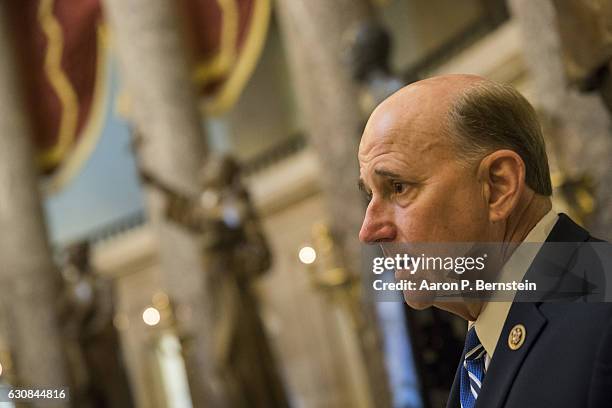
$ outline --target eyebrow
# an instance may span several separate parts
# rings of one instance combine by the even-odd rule
[[[393,172],[385,169],[377,169],[373,172],[379,176],[396,179],[400,178],[402,177],[398,174]],[[358,182],[358,186],[359,190],[363,191],[367,193],[368,193],[368,189],[365,183],[362,178],[359,178]]]
[[[402,177],[398,174],[385,169],[377,169],[373,171],[375,172],[374,173],[380,176],[391,178],[400,178]]]

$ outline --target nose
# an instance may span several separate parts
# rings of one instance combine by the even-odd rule
[[[395,226],[391,218],[385,213],[384,209],[373,200],[368,206],[361,229],[359,233],[359,240],[364,243],[389,242],[395,240],[397,233]]]

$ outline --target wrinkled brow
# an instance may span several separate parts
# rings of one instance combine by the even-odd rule
[[[379,176],[390,179],[398,179],[402,177],[398,174],[383,168],[384,169],[378,169],[374,170],[374,173]],[[370,189],[369,188],[363,179],[360,177],[357,183],[359,190],[363,191],[364,192],[369,193]]]
[[[390,178],[401,178],[401,176],[399,174],[389,171],[385,169],[377,169],[374,171],[377,175]]]

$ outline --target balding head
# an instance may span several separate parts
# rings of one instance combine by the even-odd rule
[[[368,121],[359,147],[360,185],[370,198],[360,234],[362,242],[431,243],[470,242],[521,242],[533,226],[550,208],[550,181],[543,140],[535,113],[527,101],[511,87],[470,75],[446,75],[417,82],[398,91],[378,106]],[[415,307],[423,307],[426,303],[410,303],[410,293],[404,293],[406,300]],[[458,305],[462,316],[472,316]]]
[[[507,217],[516,206],[516,199],[531,194],[546,196],[551,194],[550,180],[543,140],[534,110],[524,98],[510,86],[502,85],[474,75],[444,75],[416,82],[398,91],[378,106],[369,119],[360,144],[359,155],[362,188],[372,195],[373,201],[369,207],[380,212],[383,202],[391,202],[412,212],[424,209],[413,205],[423,198],[417,196],[426,191],[433,194],[430,185],[445,186],[436,197],[438,203],[428,202],[428,206],[437,208],[436,218],[440,218],[446,210],[453,209],[448,216],[456,217],[460,214],[468,222],[476,222],[475,218],[492,220]],[[365,241],[390,240],[471,240],[465,225],[453,227],[457,220],[445,219],[445,226],[433,224],[431,219],[412,233],[399,227],[416,222],[414,217],[400,222],[388,222],[379,217],[367,217],[378,213],[370,211],[366,216],[360,238]],[[488,199],[494,199],[502,186],[496,183],[500,178],[492,172],[499,172],[505,176],[514,177],[512,200],[505,202],[509,207],[499,208],[491,205],[491,201],[482,201],[484,195],[489,195]],[[482,206],[479,212],[473,212],[474,206]],[[424,231],[431,227],[436,231]]]
[[[435,117],[444,119],[452,106],[454,100],[469,87],[484,80],[475,76],[462,75],[454,77],[444,76],[423,80],[404,87],[382,102],[373,112],[367,124],[362,142],[368,142],[372,136],[384,136],[384,130],[379,126],[390,126],[398,128],[402,128],[408,125],[420,124],[418,120],[428,120]],[[438,120],[435,124],[444,126],[444,120]]]
[[[500,84],[475,75],[455,74],[434,77],[416,82],[403,88],[382,102],[371,115],[362,139],[362,145],[372,142],[376,137],[389,136],[385,128],[394,129],[409,129],[415,126],[432,138],[438,139],[438,136],[445,136],[447,140],[438,140],[452,145],[455,155],[459,158],[469,162],[479,159],[489,152],[498,149],[506,148],[517,152],[526,165],[526,184],[538,194],[548,196],[552,195],[552,189],[544,141],[536,113],[527,100],[511,86]]]

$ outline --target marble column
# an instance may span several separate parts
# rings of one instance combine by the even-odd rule
[[[508,0],[513,18],[518,21],[523,37],[523,47],[524,55],[533,83],[535,103],[540,110],[555,123],[555,131],[549,138],[549,149],[553,151],[559,164],[569,176],[589,175],[597,181],[595,196],[595,211],[590,218],[587,226],[595,236],[606,239],[612,239],[612,164],[612,135],[610,129],[610,116],[598,93],[582,93],[567,86],[563,63],[558,23],[553,5],[551,0]],[[577,36],[582,34],[576,31]]]
[[[372,17],[371,3],[366,0],[276,0],[276,9],[297,100],[301,125],[318,156],[321,167],[321,185],[325,195],[333,235],[342,250],[345,263],[353,273],[362,274],[363,282],[369,282],[371,274],[361,266],[362,250],[358,240],[358,234],[363,218],[365,207],[363,197],[356,187],[359,174],[357,156],[358,146],[364,123],[359,104],[357,84],[351,79],[349,69],[346,64],[346,46],[349,33],[354,30],[359,22]],[[361,346],[371,395],[377,406],[390,406],[390,396],[379,335],[373,305],[364,302],[363,312],[368,327],[361,339]]]
[[[194,87],[191,81],[189,65],[175,2],[171,0],[105,0],[106,13],[110,23],[124,83],[130,102],[130,114],[140,137],[136,143],[139,164],[160,181],[178,191],[194,194],[197,190],[197,176],[206,152],[205,136]],[[188,340],[184,342],[187,373],[194,407],[217,407],[228,406],[223,387],[214,368],[212,336],[205,336],[212,331],[211,309],[206,292],[201,249],[195,236],[189,234],[181,227],[167,221],[164,216],[164,196],[153,188],[148,188],[146,200],[150,218],[158,237],[163,285],[173,303],[180,335]]]
[[[22,80],[14,53],[15,48],[10,33],[7,6],[4,2],[0,4],[0,106],[0,283],[2,293],[0,301],[4,318],[2,337],[13,353],[14,374],[20,386],[28,387],[67,386],[66,362],[62,344],[55,306],[59,293],[59,274],[54,265],[45,224],[32,145],[33,136],[28,113],[22,94]],[[53,406],[69,406],[59,402]]]

